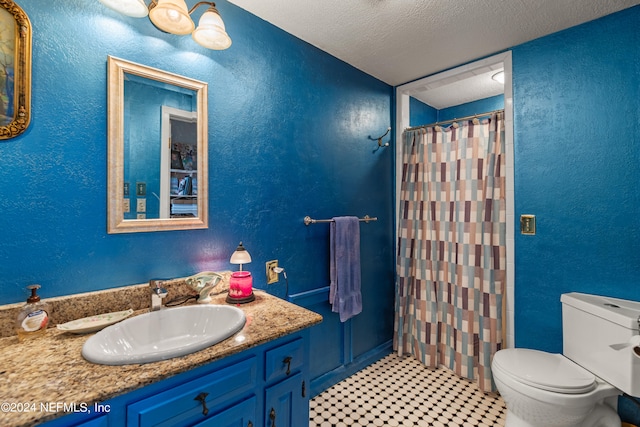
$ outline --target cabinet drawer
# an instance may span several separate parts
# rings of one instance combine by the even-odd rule
[[[252,357],[194,380],[129,405],[127,409],[127,426],[143,427],[160,426],[174,427],[190,425],[212,415],[216,407],[254,388],[256,384],[257,358]],[[205,405],[209,412],[204,415]]]
[[[103,416],[93,419],[89,421],[83,422],[79,424],[74,424],[74,427],[106,427],[108,426],[108,422],[107,415],[103,415]]]
[[[298,371],[303,366],[303,340],[299,338],[296,340],[267,351],[265,357],[266,362],[265,375],[265,380],[268,382],[284,378]]]

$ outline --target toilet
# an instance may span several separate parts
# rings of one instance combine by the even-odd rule
[[[513,348],[497,351],[492,361],[493,378],[507,408],[506,427],[620,427],[621,421],[617,414],[617,398],[622,392],[640,398],[640,302],[579,293],[561,294],[563,331],[563,354],[553,354],[531,349]]]

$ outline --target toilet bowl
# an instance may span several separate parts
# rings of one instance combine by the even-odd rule
[[[615,410],[605,402],[612,397],[614,406],[617,395],[622,394],[619,390],[574,363],[562,355],[527,349],[507,349],[496,352],[492,364],[492,370],[495,383],[507,407],[506,427],[619,427],[621,422]]]
[[[576,293],[561,295],[563,331],[563,354],[556,354],[530,349],[517,348],[500,350],[493,356],[492,369],[494,381],[507,407],[506,427],[620,427],[621,421],[617,414],[617,397],[624,392],[637,398],[640,394],[640,383],[631,381],[640,375],[640,302]]]

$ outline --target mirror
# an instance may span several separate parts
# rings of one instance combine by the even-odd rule
[[[108,56],[108,233],[120,233],[208,228],[207,95],[207,83]]]

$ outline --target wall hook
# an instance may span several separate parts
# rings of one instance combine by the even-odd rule
[[[377,138],[372,138],[369,134],[368,139],[376,141],[377,139],[378,147],[372,152],[375,152],[381,148],[382,147],[386,147],[390,146],[389,141],[383,143],[382,140],[384,137],[388,135],[392,127],[388,127],[385,133],[379,137]]]

